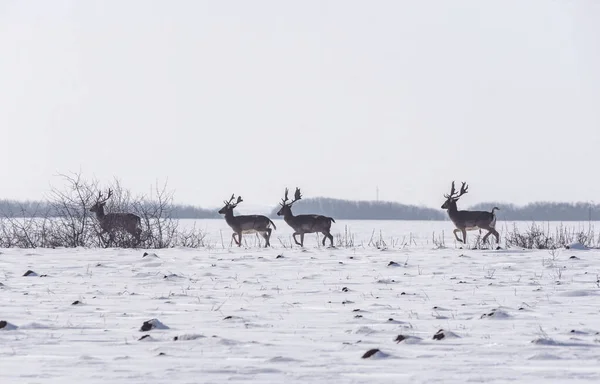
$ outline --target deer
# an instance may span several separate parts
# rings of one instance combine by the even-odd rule
[[[321,232],[324,236],[322,242],[323,246],[325,246],[326,238],[330,239],[331,247],[333,247],[333,237],[330,232],[331,224],[336,222],[333,218],[321,215],[312,214],[296,215],[298,216],[293,215],[291,208],[294,203],[302,198],[301,192],[298,187],[295,191],[294,200],[289,201],[288,196],[288,190],[286,187],[284,197],[280,204],[281,208],[277,213],[278,216],[283,216],[285,222],[294,230],[293,237],[296,244],[303,247],[304,238],[304,234],[309,233],[316,233]],[[296,235],[300,235],[300,243],[297,239]]]
[[[446,200],[440,208],[446,209],[450,217],[456,228],[453,232],[457,241],[466,244],[466,232],[472,230],[479,230],[483,229],[489,232],[481,239],[485,243],[492,233],[496,239],[496,243],[499,243],[499,233],[495,230],[496,220],[496,216],[494,212],[500,208],[494,206],[491,212],[483,211],[470,211],[457,209],[457,202],[459,198],[468,192],[468,185],[464,181],[459,192],[455,192],[455,184],[453,180],[451,188],[450,194],[444,194]],[[456,233],[462,232],[463,239],[460,239]]]
[[[237,245],[241,248],[242,238],[242,234],[259,233],[265,240],[265,248],[270,246],[270,238],[272,231],[271,224],[275,230],[276,228],[275,224],[267,217],[262,215],[244,215],[234,216],[233,211],[239,203],[243,202],[242,196],[238,196],[237,201],[233,202],[235,198],[235,194],[234,193],[228,201],[224,200],[225,206],[217,213],[225,215],[225,220],[234,232],[232,234],[232,238]]]
[[[142,232],[141,225],[141,219],[139,216],[132,213],[124,213],[120,212],[116,213],[105,213],[104,208],[106,203],[112,196],[112,190],[109,188],[108,195],[104,198],[101,191],[100,191],[95,203],[90,209],[91,212],[94,212],[99,223],[102,233],[108,233],[112,241],[114,230],[124,230],[135,238],[136,244],[140,242],[140,237]]]

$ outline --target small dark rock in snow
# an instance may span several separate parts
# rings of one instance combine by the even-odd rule
[[[396,263],[398,262],[390,261],[388,264],[388,266],[400,266],[400,264]]]
[[[363,316],[359,314],[358,314],[353,317],[357,318],[362,318]]]
[[[145,257],[150,257],[159,258],[157,254],[156,253],[152,253],[144,252],[143,257],[142,255],[143,259]]]
[[[362,310],[359,309],[354,309],[353,312],[358,312]]]
[[[228,320],[234,318],[231,316],[227,316],[223,319],[226,320]]]
[[[350,290],[346,287],[343,287],[342,290],[342,292],[347,292]]]
[[[142,336],[137,340],[139,341],[143,340],[147,338],[151,338],[151,336],[147,334]]]
[[[372,356],[378,352],[379,352],[379,349],[374,348],[376,349],[371,349],[366,352],[362,357],[363,359],[368,358]]]
[[[71,305],[78,305],[82,304],[82,302],[78,300],[74,301]]]
[[[394,321],[394,319],[393,318],[389,318],[388,321]]]
[[[160,356],[164,356],[167,354],[163,352],[161,352],[157,355]]]
[[[23,275],[24,277],[29,276],[39,276],[38,274],[31,270],[27,270],[29,271],[26,271],[24,275]]]
[[[281,254],[279,255],[278,256],[277,254],[276,259],[280,259],[285,257]]]
[[[568,259],[579,259],[581,258],[577,258],[579,257],[572,255],[574,256],[572,256]]]
[[[401,292],[400,296],[401,295],[406,295],[406,293],[405,292]]]

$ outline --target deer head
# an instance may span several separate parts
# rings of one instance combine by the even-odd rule
[[[461,188],[459,193],[458,194],[455,190],[455,183],[453,180],[451,187],[451,189],[450,194],[444,194],[444,197],[447,199],[441,207],[443,209],[448,209],[459,200],[460,197],[465,194],[468,193],[468,186],[466,182],[462,182]]]
[[[109,188],[108,194],[106,198],[103,198],[101,190],[99,193],[95,203],[90,209],[91,212],[94,212],[100,215],[104,215],[104,207],[107,201],[111,198],[112,194],[112,190],[110,189]]]
[[[296,187],[294,198],[295,199],[290,202],[288,200],[288,192],[289,192],[288,188],[285,189],[285,193],[284,197],[280,203],[281,208],[277,213],[278,217],[286,214],[291,211],[291,207],[294,203],[302,198],[300,188]]]
[[[231,197],[228,201],[226,200],[223,201],[225,205],[222,209],[217,212],[220,214],[225,214],[229,211],[233,211],[233,210],[239,203],[243,202],[242,197],[238,196],[237,200],[234,204],[233,202],[235,198],[234,194],[233,193]]]

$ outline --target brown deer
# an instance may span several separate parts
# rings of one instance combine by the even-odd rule
[[[294,203],[302,198],[300,188],[296,188],[294,200],[288,203],[288,190],[286,187],[284,198],[280,204],[281,208],[277,213],[278,216],[283,216],[286,223],[294,230],[293,237],[294,240],[297,245],[303,246],[304,236],[305,233],[316,233],[321,232],[324,236],[322,243],[324,247],[327,238],[329,238],[332,248],[333,246],[333,237],[330,232],[331,224],[336,222],[333,218],[315,214],[293,215],[291,208]],[[295,235],[300,235],[300,241],[299,243]]]
[[[140,237],[142,232],[141,225],[141,218],[137,215],[130,213],[110,213],[106,214],[104,211],[105,204],[112,197],[112,190],[109,189],[107,197],[103,199],[102,192],[99,192],[99,194],[94,205],[90,209],[90,211],[95,213],[103,233],[108,233],[112,242],[113,236],[113,232],[116,230],[124,230],[135,238],[136,244],[140,242]]]
[[[468,193],[468,185],[463,181],[459,194],[455,192],[455,184],[453,180],[450,195],[443,194],[446,199],[441,208],[447,210],[450,218],[454,224],[456,228],[453,232],[458,241],[466,244],[466,231],[482,229],[489,231],[481,240],[485,243],[490,234],[494,235],[496,239],[496,243],[499,243],[499,233],[495,230],[496,220],[495,210],[499,210],[499,207],[494,207],[491,212],[483,211],[469,211],[457,209],[457,202],[462,195]],[[457,232],[462,232],[463,238],[462,240],[458,237]]]
[[[270,238],[272,230],[270,227],[272,225],[274,230],[276,228],[275,224],[267,217],[262,215],[245,215],[233,216],[233,209],[236,208],[239,203],[243,202],[242,197],[238,196],[237,201],[233,203],[235,197],[232,195],[229,201],[224,201],[225,205],[222,209],[217,212],[220,214],[224,214],[227,224],[231,227],[234,232],[232,237],[236,244],[241,248],[242,234],[257,233],[261,234],[265,240],[265,248],[270,246]]]

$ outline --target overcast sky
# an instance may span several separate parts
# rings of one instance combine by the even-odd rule
[[[524,203],[540,200],[600,202],[599,151],[600,131],[600,1],[519,0],[507,1],[141,1],[32,1],[0,0],[0,198],[34,199],[43,197],[59,173],[78,171],[104,182],[116,177],[136,193],[148,192],[152,183],[168,181],[179,202],[215,207],[231,193],[241,194],[248,204],[277,204],[285,187],[302,186],[305,197],[321,196],[374,200],[378,185],[380,199],[439,207],[452,179],[469,181],[471,193],[462,199],[464,205],[491,200]]]

